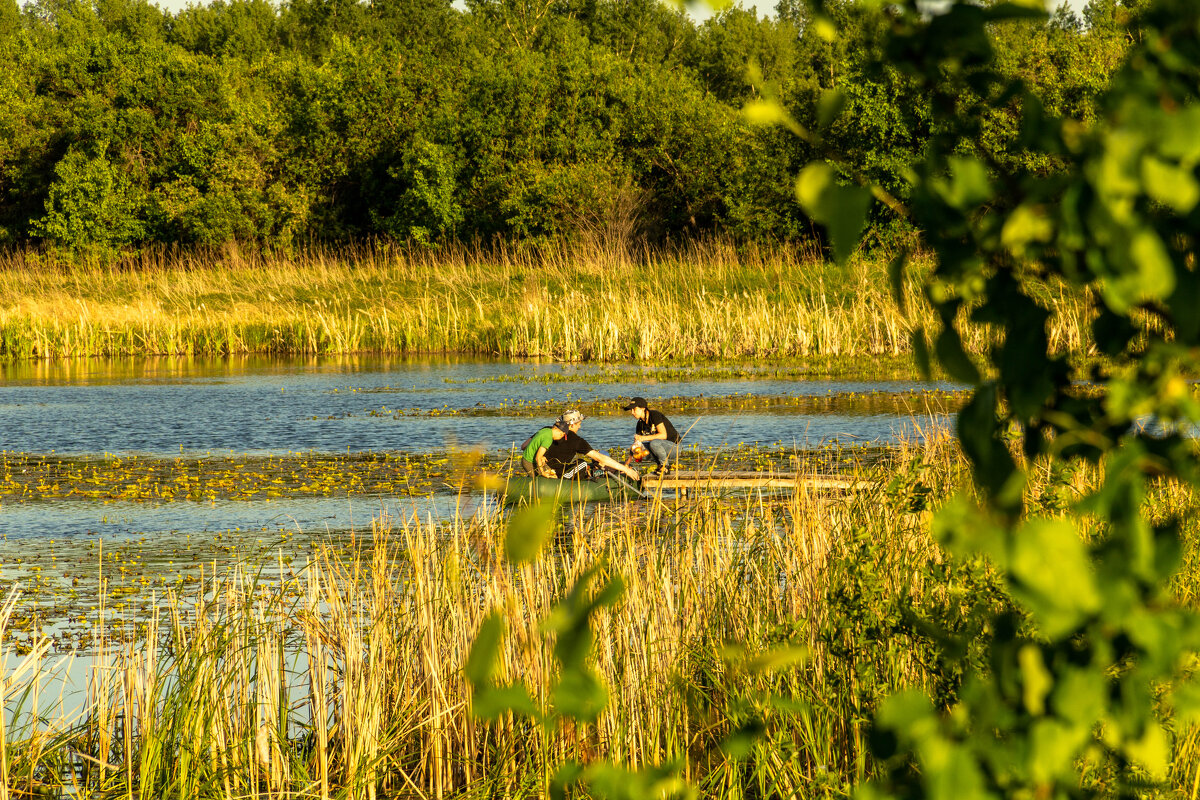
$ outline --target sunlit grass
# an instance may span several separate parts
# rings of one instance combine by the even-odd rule
[[[859,468],[872,487],[849,493],[800,492],[786,498],[752,493],[570,510],[542,559],[516,566],[503,558],[504,518],[493,514],[443,521],[420,516],[376,519],[365,547],[334,546],[265,580],[257,563],[168,590],[153,613],[123,629],[97,624],[90,640],[86,698],[64,712],[52,680],[47,641],[35,635],[16,654],[10,629],[0,635],[6,667],[3,765],[13,797],[63,786],[82,799],[137,796],[242,797],[541,796],[555,765],[566,759],[610,759],[631,768],[674,762],[705,797],[783,796],[844,797],[873,772],[866,723],[879,698],[902,687],[919,686],[939,703],[952,703],[958,677],[942,669],[940,646],[911,623],[969,620],[975,608],[1007,603],[986,565],[953,562],[927,535],[931,511],[969,483],[954,441],[937,438],[899,448],[886,462]],[[609,687],[609,705],[594,724],[546,728],[509,717],[490,724],[474,719],[462,666],[482,618],[496,607],[508,621],[497,680],[525,682],[537,704],[549,705],[556,664],[541,622],[583,571],[595,565],[627,586],[619,604],[595,617],[595,668]],[[1098,484],[1098,471],[1032,466],[1030,513],[1057,515]],[[1166,483],[1155,486],[1145,509],[1150,520],[1173,514],[1195,521],[1195,498],[1185,487]],[[1185,525],[1185,565],[1172,589],[1181,602],[1195,604],[1200,580],[1194,521]],[[1174,743],[1173,786],[1186,792],[1197,776],[1197,736],[1185,728]],[[808,659],[776,670],[758,669],[754,658],[783,644],[805,649]],[[758,732],[757,744],[737,757],[722,744],[746,725]]]
[[[907,318],[898,311],[888,283],[886,258],[857,260],[844,267],[832,266],[811,252],[789,247],[738,246],[718,241],[636,252],[586,251],[565,247],[541,249],[450,247],[436,251],[367,246],[337,250],[312,249],[297,255],[248,253],[232,248],[217,252],[148,253],[113,267],[47,265],[33,253],[10,253],[0,265],[0,358],[152,354],[316,353],[360,352],[492,354],[511,357],[543,356],[570,360],[658,362],[680,358],[891,357],[910,352],[913,326],[936,327],[928,317]],[[1087,306],[1062,294],[1046,298],[1060,312],[1050,333],[1054,350],[1084,353]],[[978,350],[986,339],[982,329],[967,347]],[[908,308],[922,307],[910,286]]]
[[[14,786],[42,784],[62,774],[79,797],[118,797],[123,793],[239,796],[293,794],[310,796],[418,794],[433,795],[544,795],[547,776],[562,758],[612,758],[633,767],[682,758],[692,780],[717,792],[741,767],[718,747],[745,695],[760,691],[810,692],[841,666],[821,659],[802,671],[763,676],[741,666],[783,630],[818,649],[823,596],[847,565],[834,554],[877,498],[801,495],[781,504],[747,498],[710,499],[681,511],[665,505],[611,508],[570,518],[553,544],[554,554],[531,565],[513,566],[502,557],[500,518],[492,517],[442,524],[417,519],[381,521],[374,532],[376,548],[361,559],[317,558],[297,578],[268,586],[237,577],[211,581],[163,605],[163,651],[154,650],[155,626],[136,644],[114,643],[97,627],[94,677],[79,718],[33,758],[16,722]],[[523,679],[544,704],[555,675],[540,622],[584,568],[594,564],[623,577],[628,587],[621,605],[596,619],[597,665],[611,689],[610,707],[595,725],[552,731],[510,720],[488,725],[473,719],[461,667],[482,617],[494,606],[504,609],[510,621],[501,679]],[[771,736],[798,737],[804,748],[781,776],[801,788],[820,781],[833,763],[841,770],[862,762],[857,720],[843,707],[783,721]],[[916,516],[880,518],[875,530],[891,535],[895,569],[925,549]],[[917,665],[897,663],[895,679],[920,681]],[[26,716],[41,717],[46,709],[26,706]],[[815,620],[812,629],[793,627],[803,619]]]

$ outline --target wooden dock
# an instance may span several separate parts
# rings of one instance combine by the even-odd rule
[[[742,472],[694,472],[693,471],[669,471],[666,476],[649,475],[644,478],[643,487],[644,491],[669,490],[693,491],[698,490],[717,491],[731,489],[800,489],[850,491],[866,488],[871,482],[843,476],[801,474],[792,475],[746,471]]]

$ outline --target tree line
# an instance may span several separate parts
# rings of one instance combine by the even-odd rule
[[[157,243],[205,246],[240,240],[270,247],[381,237],[435,244],[450,240],[666,239],[714,233],[741,239],[801,240],[818,235],[793,195],[796,172],[815,158],[830,157],[845,180],[862,179],[905,199],[908,171],[939,133],[929,97],[903,72],[877,66],[890,21],[886,5],[846,0],[826,6],[842,34],[831,42],[799,0],[781,0],[770,16],[734,6],[700,22],[658,0],[468,0],[463,10],[444,0],[291,0],[278,6],[264,0],[218,0],[170,14],[143,0],[0,0],[0,244],[113,253]],[[1088,127],[1096,118],[1096,101],[1137,36],[1137,8],[1128,0],[1092,0],[1079,17],[1064,6],[1049,19],[990,29],[1001,70],[1024,78],[1037,96],[981,107],[958,146],[1006,175],[1051,174],[1060,167],[1023,141],[1023,119],[1044,111]],[[819,143],[771,126],[755,126],[742,107],[766,95],[779,100],[797,121],[825,129]],[[872,215],[874,239],[894,237],[906,224],[882,205]],[[966,109],[974,102],[968,86],[954,99]]]

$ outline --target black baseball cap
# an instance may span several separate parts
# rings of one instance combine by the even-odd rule
[[[648,408],[648,401],[643,397],[633,397],[630,402],[622,407],[622,410],[629,411],[635,408]]]

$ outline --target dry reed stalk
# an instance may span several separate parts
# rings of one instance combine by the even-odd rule
[[[256,604],[253,617],[256,673],[254,707],[255,711],[254,736],[257,770],[266,777],[268,798],[281,795],[284,790],[284,770],[280,727],[286,732],[286,720],[281,699],[287,682],[283,677],[283,647],[275,616],[276,609],[271,609],[261,600]]]
[[[134,755],[128,762],[145,797],[163,775],[188,775],[188,790],[229,798],[253,795],[288,797],[458,796],[473,793],[542,794],[557,762],[611,758],[629,766],[648,766],[679,758],[707,794],[771,791],[804,795],[817,791],[821,767],[858,780],[869,770],[858,720],[865,714],[853,666],[830,656],[824,639],[839,628],[826,601],[832,587],[849,577],[845,542],[864,533],[878,541],[880,592],[934,598],[944,587],[927,585],[913,566],[934,557],[921,514],[900,514],[883,494],[836,496],[798,493],[786,502],[716,499],[691,504],[680,515],[665,506],[623,507],[586,515],[569,511],[551,557],[514,567],[502,558],[500,522],[491,518],[444,523],[416,518],[380,521],[366,550],[344,559],[331,552],[307,564],[298,577],[268,591],[242,576],[208,580],[187,608],[175,597],[165,621],[174,656],[153,673],[154,653],[126,645],[105,691],[91,692],[88,723],[96,740],[119,724],[111,708],[112,687],[123,684]],[[552,710],[557,661],[540,623],[585,570],[600,563],[603,576],[621,574],[627,588],[619,604],[595,615],[593,667],[609,687],[610,702],[594,724],[534,725],[511,715],[492,724],[473,720],[461,666],[481,622],[492,607],[503,609],[508,628],[499,656],[498,681],[523,681],[542,710]],[[753,778],[718,749],[739,697],[777,693],[820,698],[809,712],[774,722],[773,733],[798,752],[789,762],[764,749]],[[812,653],[808,665],[776,676],[746,672],[739,662],[772,647],[770,634],[781,627]],[[911,445],[895,470],[921,467],[923,477],[944,492],[961,477],[949,444]],[[920,685],[927,677],[914,657],[899,651],[886,666],[897,685]],[[1179,742],[1177,783],[1195,779],[1187,764],[1197,744],[1193,735]],[[156,726],[151,713],[168,707],[183,715],[175,727]],[[291,726],[289,709],[303,699],[309,719]],[[300,650],[304,662],[293,669],[283,655]],[[1193,502],[1168,490],[1164,504]],[[186,753],[205,754],[204,763],[184,763]],[[301,599],[294,610],[286,597],[294,590]],[[844,696],[828,687],[847,684]]]
[[[319,576],[310,562],[304,576],[306,588],[306,605],[301,627],[304,631],[308,672],[310,713],[316,736],[316,754],[320,796],[321,800],[328,800],[330,792],[329,742],[328,721],[331,713],[326,688],[328,680],[327,658],[324,640],[315,622],[319,619],[320,603]]]
[[[11,674],[8,667],[10,655],[8,647],[0,645],[0,712],[6,705],[11,691],[17,684],[18,677],[17,670],[28,671],[31,667],[25,665],[25,659]],[[0,719],[0,800],[8,800],[10,783],[8,755],[7,726],[4,719]],[[7,628],[14,608],[20,595],[18,590],[14,587],[0,607],[0,642],[6,641]]]
[[[604,360],[658,360],[681,357],[813,356],[869,356],[909,352],[911,331],[918,325],[937,329],[927,311],[906,318],[895,309],[882,265],[860,260],[842,272],[822,262],[812,253],[789,248],[737,247],[729,242],[711,241],[654,251],[587,253],[565,245],[540,251],[451,247],[435,252],[381,246],[308,251],[293,258],[275,254],[246,255],[230,251],[141,258],[124,271],[79,267],[60,271],[32,268],[12,255],[0,272],[0,357],[34,357],[162,353],[219,354],[254,352],[342,353],[365,350],[395,352],[462,352]],[[1056,311],[1050,341],[1073,352],[1087,343],[1087,305],[1060,287],[1047,290],[1046,302]],[[650,274],[658,284],[653,313],[630,313]],[[967,347],[977,350],[990,342],[988,331],[970,327]],[[910,309],[923,309],[915,286],[905,287]]]

